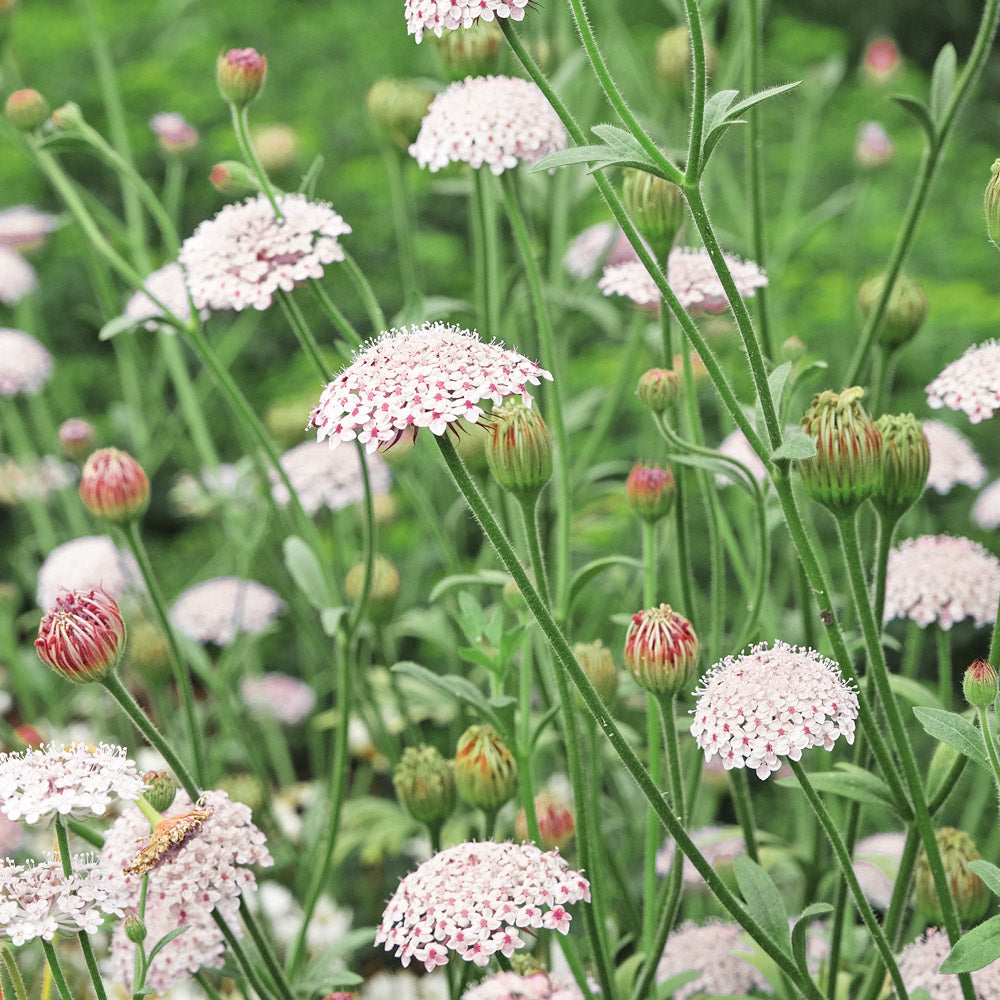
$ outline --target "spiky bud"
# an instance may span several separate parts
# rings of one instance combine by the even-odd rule
[[[949,887],[954,901],[957,914],[963,924],[968,925],[979,921],[988,907],[990,895],[984,882],[969,866],[970,862],[981,859],[981,855],[971,837],[966,832],[948,826],[934,832]],[[917,906],[923,916],[931,923],[940,924],[944,918],[939,895],[931,873],[926,851],[922,851],[916,863],[915,880],[915,891]]]
[[[267,58],[252,48],[244,49],[233,49],[219,55],[216,66],[216,76],[219,89],[224,99],[239,108],[249,105],[259,94],[264,84],[267,72]]]
[[[533,500],[551,477],[553,468],[551,436],[537,408],[527,406],[517,397],[510,397],[491,415],[490,430],[486,443],[486,459],[490,470],[499,485],[521,499]]]
[[[218,192],[230,198],[238,198],[260,190],[260,183],[256,176],[247,165],[239,161],[227,160],[215,164],[209,174],[209,181]]]
[[[860,403],[865,391],[860,387],[855,386],[838,393],[828,390],[817,394],[802,421],[802,426],[817,445],[817,455],[797,462],[806,493],[837,515],[851,513],[876,492],[882,475],[882,436],[874,422]]]
[[[469,76],[484,76],[496,71],[504,38],[497,22],[479,19],[469,29],[445,31],[440,38],[434,38],[434,45],[440,60],[444,76],[450,81],[462,80]]]
[[[509,748],[495,728],[488,724],[474,724],[467,729],[458,740],[455,761],[455,780],[458,793],[464,801],[473,806],[492,811],[507,802],[514,794],[518,785],[518,769],[516,761]]]
[[[991,176],[986,188],[984,201],[985,205],[986,229],[989,241],[1000,250],[1000,157],[994,161],[990,169]]]
[[[673,474],[670,470],[637,462],[633,468],[626,482],[626,497],[630,508],[640,518],[651,525],[671,512],[676,494],[676,487]]]
[[[96,439],[96,432],[94,426],[89,422],[83,419],[73,418],[63,422],[58,431],[59,442],[63,454],[72,461],[83,462],[92,452]]]
[[[403,79],[383,78],[375,82],[367,92],[366,105],[370,118],[381,133],[405,153],[417,137],[424,117],[433,98],[433,94],[415,81]]]
[[[158,813],[164,813],[173,802],[177,789],[177,785],[169,773],[164,770],[150,770],[143,775],[143,781],[146,787],[143,796],[148,804]]]
[[[660,414],[674,408],[680,394],[680,378],[675,371],[667,369],[650,369],[640,376],[637,387],[637,394],[641,402],[653,413]]]
[[[617,691],[619,682],[619,673],[611,651],[604,646],[600,639],[589,643],[578,642],[573,645],[572,649],[574,656],[602,701],[607,705],[612,701]]]
[[[87,460],[82,470],[79,488],[80,499],[91,514],[118,524],[124,524],[141,517],[148,508],[150,496],[149,480],[139,463],[129,454],[114,448],[105,448],[94,452]]]
[[[666,260],[685,217],[685,201],[682,191],[676,184],[648,172],[634,168],[625,168],[623,175],[622,199],[628,213],[638,230],[649,244],[658,260],[662,262]]]
[[[49,105],[41,93],[33,89],[21,89],[10,94],[5,103],[4,113],[6,118],[14,127],[23,132],[33,132],[45,122],[49,116]]]
[[[884,414],[875,423],[882,437],[881,459],[882,478],[872,498],[873,505],[885,516],[899,518],[921,495],[926,485],[930,464],[930,447],[920,421],[912,414]]]
[[[413,818],[424,824],[440,823],[453,812],[456,802],[456,791],[454,762],[443,758],[437,749],[426,745],[418,747],[407,747],[394,771],[393,782],[398,798]]]
[[[41,660],[68,680],[78,684],[101,680],[116,668],[124,651],[126,631],[117,602],[102,589],[68,591],[56,598],[56,606],[42,618],[35,646]]]
[[[670,86],[680,89],[689,85],[691,81],[692,65],[691,44],[687,27],[682,25],[662,33],[656,44],[654,67],[656,75]],[[719,63],[719,52],[710,42],[705,44],[706,69],[709,76],[713,76],[717,71]]]
[[[368,602],[368,614],[374,620],[384,619],[391,613],[398,595],[400,583],[400,574],[395,565],[384,556],[376,555],[373,562],[371,583]],[[365,575],[365,562],[358,562],[350,568],[345,579],[345,594],[351,602],[356,602],[361,598]]]
[[[928,310],[928,301],[922,286],[903,274],[899,274],[894,285],[883,315],[879,336],[879,340],[886,348],[895,349],[908,342],[916,334],[926,318]],[[858,296],[858,304],[863,318],[867,321],[884,290],[887,275],[881,274],[860,285]]]
[[[575,820],[572,812],[563,799],[551,792],[541,792],[533,799],[538,823],[541,845],[545,850],[562,849],[575,833]],[[515,838],[522,842],[530,840],[526,812],[522,807],[515,819]]]
[[[998,676],[996,671],[988,660],[977,659],[967,669],[963,678],[963,692],[968,704],[978,708],[986,708],[994,702],[998,693]]]
[[[635,613],[627,631],[624,654],[625,662],[637,683],[646,690],[657,695],[672,697],[689,687],[696,677],[700,644],[690,622],[665,603],[656,607]]]

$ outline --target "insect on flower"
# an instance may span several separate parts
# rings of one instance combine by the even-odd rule
[[[148,841],[140,849],[131,862],[122,868],[126,874],[144,875],[148,873],[168,858],[174,855],[189,838],[200,829],[203,823],[212,813],[212,809],[199,806],[187,812],[162,819],[156,825]]]

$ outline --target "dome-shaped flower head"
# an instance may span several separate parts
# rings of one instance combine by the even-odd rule
[[[635,681],[647,691],[662,696],[672,697],[688,687],[696,675],[700,644],[689,621],[666,604],[633,614],[627,631],[624,652],[624,659]]]
[[[721,313],[729,307],[729,301],[706,249],[675,247],[670,251],[667,269],[667,283],[679,300],[682,307],[693,313]],[[606,266],[598,285],[605,295],[623,295],[638,306],[659,308],[660,298],[659,289],[641,262],[636,260]],[[741,298],[753,297],[757,288],[766,286],[768,282],[766,275],[754,261],[744,261],[730,254],[723,254]]]
[[[124,314],[138,321],[142,319],[144,328],[151,331],[161,330],[172,334],[176,328],[170,323],[162,322],[163,311],[149,295],[153,296],[173,315],[185,323],[192,318],[193,312],[183,269],[179,263],[172,262],[148,275],[143,284],[143,290],[135,292],[127,302]],[[210,314],[209,309],[201,309],[199,316],[204,321]]]
[[[183,244],[178,259],[187,272],[191,296],[196,308],[241,310],[251,306],[259,310],[269,308],[276,290],[292,291],[296,282],[323,277],[324,265],[345,259],[338,237],[351,232],[351,228],[326,202],[311,202],[302,194],[279,195],[276,199],[282,218],[278,219],[267,196],[260,194],[242,203],[225,206],[212,220],[204,221]]]
[[[409,35],[414,35],[417,43],[421,42],[424,31],[431,31],[440,38],[444,30],[452,30],[460,28],[470,28],[477,20],[492,21],[496,18],[509,18],[517,22],[524,18],[524,10],[531,0],[405,0],[404,10]]]
[[[170,622],[187,636],[201,643],[213,643],[222,646],[230,644],[240,631],[255,635],[267,628],[285,609],[285,604],[274,590],[256,581],[230,577],[220,577],[201,582],[187,589],[175,601],[169,612]]]
[[[883,621],[907,617],[924,627],[936,622],[943,630],[949,630],[955,622],[971,617],[978,628],[994,621],[1000,592],[1000,561],[980,545],[964,537],[926,535],[906,540],[889,553]]]
[[[992,531],[1000,526],[1000,479],[981,491],[971,511],[971,517],[975,525],[985,531]]]
[[[482,981],[466,990],[462,996],[462,1000],[582,1000],[583,995],[572,976],[541,972],[522,976],[514,972],[501,972]]]
[[[926,484],[941,494],[947,494],[955,485],[962,484],[975,488],[982,486],[988,472],[967,438],[958,431],[946,424],[935,420],[926,420],[922,425],[930,447],[930,469]]]
[[[568,140],[562,123],[536,84],[522,79],[503,76],[470,77],[452,84],[432,101],[415,142],[408,149],[421,166],[434,172],[454,162],[466,163],[475,168],[487,165],[496,176],[522,161],[532,165],[549,154],[565,148]]]
[[[41,247],[50,233],[56,229],[59,223],[58,217],[52,214],[40,211],[29,205],[18,205],[0,211],[0,245],[13,249],[20,253],[30,252]]]
[[[318,441],[306,441],[285,452],[280,459],[280,463],[290,482],[304,511],[311,516],[324,507],[332,511],[337,511],[364,500],[364,492],[360,462],[356,448],[332,449]],[[365,459],[373,496],[383,496],[389,491],[390,475],[386,462],[377,454],[366,454]],[[273,482],[272,495],[277,503],[288,504],[290,495],[284,483],[272,469],[270,476]]]
[[[0,810],[11,820],[34,824],[53,817],[103,815],[114,799],[133,801],[143,794],[144,783],[134,762],[128,758],[126,748],[102,743],[96,747],[81,742],[62,746],[53,744],[21,752],[0,755]]]
[[[978,423],[985,419],[990,419],[1000,406],[1000,342],[994,339],[968,349],[963,356],[950,364],[926,388],[930,408],[946,407],[965,412],[972,423]]]
[[[745,995],[755,988],[768,993],[773,991],[760,971],[739,953],[750,953],[752,946],[742,937],[742,929],[736,924],[714,921],[700,926],[688,921],[676,928],[668,938],[656,971],[656,981],[662,983],[681,972],[698,971],[699,975],[673,992],[674,1000],[685,1000],[693,996],[720,996]]]
[[[911,413],[901,414],[884,414],[875,422],[883,440],[880,452],[881,476],[871,500],[882,517],[897,519],[919,499],[925,489],[933,460],[929,438],[923,425]]]
[[[211,914],[218,912],[237,936],[241,936],[239,916],[240,894],[256,889],[256,878],[249,865],[272,866],[264,834],[254,825],[249,807],[230,800],[224,791],[208,791],[196,805],[180,790],[164,821],[176,820],[187,833],[149,872],[145,916],[148,942],[155,942],[171,931],[188,924],[188,929],[165,946],[151,962],[146,985],[158,993],[168,990],[173,984],[205,967],[221,968],[226,941]],[[150,842],[150,823],[138,809],[129,809],[118,818],[106,835],[101,861],[122,871],[134,866],[138,843]],[[130,987],[134,970],[135,945],[129,941],[121,924],[113,931],[110,962],[113,980]],[[129,906],[137,907],[144,874],[136,872],[124,874]],[[196,815],[201,821],[183,821]]]
[[[11,307],[37,288],[38,280],[34,268],[15,251],[5,246],[0,245],[0,302]]]
[[[286,725],[296,725],[309,716],[315,704],[316,696],[311,686],[296,678],[282,673],[270,672],[260,677],[244,677],[240,683],[240,694],[244,702],[255,716],[274,719]]]
[[[713,825],[692,829],[689,834],[693,842],[714,869],[718,864],[731,862],[735,856],[746,854],[746,844],[740,828]],[[673,838],[667,838],[663,846],[657,853],[655,863],[657,874],[668,875],[676,857],[676,845]],[[690,859],[685,856],[683,860],[682,880],[684,885],[690,887],[705,887],[704,879]]]
[[[718,753],[726,769],[745,767],[753,769],[762,780],[780,768],[782,756],[797,762],[804,749],[818,746],[830,751],[839,737],[853,743],[858,704],[856,691],[844,681],[838,666],[815,651],[776,641],[771,648],[765,642],[738,656],[730,656],[715,664],[704,676],[696,693],[698,699],[690,732],[709,760]]]
[[[76,683],[100,681],[116,668],[124,652],[126,629],[118,606],[113,598],[101,589],[66,591],[56,598],[55,606],[42,618],[35,646],[41,660],[67,680]]]
[[[63,590],[84,590],[99,588],[117,600],[130,590],[142,592],[144,588],[138,564],[130,553],[119,550],[107,535],[96,535],[74,539],[59,546],[46,557],[38,572],[36,598],[37,607],[49,609]]]
[[[11,398],[20,394],[34,395],[43,387],[51,375],[53,362],[51,354],[38,340],[23,331],[0,327],[0,395]]]
[[[551,374],[513,350],[505,349],[501,343],[482,343],[477,333],[436,322],[386,332],[356,353],[351,364],[339,372],[325,388],[309,419],[309,426],[316,428],[319,440],[329,439],[331,449],[357,438],[369,452],[390,447],[407,431],[414,437],[422,426],[440,436],[462,417],[475,424],[484,413],[479,402],[488,398],[497,406],[508,396],[520,395],[526,406],[530,404],[529,384],[536,385]]]
[[[932,1000],[962,1000],[963,992],[957,975],[940,973],[940,967],[951,951],[951,947],[947,934],[939,928],[933,927],[928,929],[923,937],[910,944],[904,951],[899,961],[899,970],[907,990],[911,992],[919,988],[926,989]],[[976,1000],[1000,1000],[1000,960],[995,960],[985,967],[971,974]]]
[[[519,932],[545,928],[567,933],[572,918],[565,905],[590,899],[590,884],[582,874],[572,870],[558,852],[543,852],[533,844],[485,842],[467,842],[439,852],[403,879],[387,905],[374,942],[392,950],[405,968],[413,960],[423,963],[428,971],[449,961],[449,952],[483,967],[498,952],[510,959],[514,951],[528,943]]]

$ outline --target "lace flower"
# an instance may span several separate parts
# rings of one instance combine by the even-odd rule
[[[656,981],[661,984],[679,972],[698,971],[699,975],[676,990],[673,995],[674,1000],[684,1000],[695,995],[722,996],[745,995],[755,988],[768,993],[773,992],[768,982],[755,966],[739,955],[740,951],[750,952],[750,946],[743,940],[741,928],[736,924],[714,921],[700,926],[688,921],[676,928],[668,939],[656,971]]]
[[[955,623],[971,616],[977,628],[994,621],[1000,592],[1000,561],[978,544],[964,537],[926,535],[906,540],[890,552],[888,561],[884,621],[907,617],[924,627],[936,622],[945,631]]]
[[[150,331],[162,330],[171,333],[176,332],[173,325],[158,321],[165,314],[146,291],[156,297],[174,316],[183,321],[191,320],[192,309],[183,269],[179,263],[172,262],[148,275],[144,282],[144,290],[133,293],[125,308],[125,315],[137,320],[143,320],[143,326]],[[208,318],[210,310],[202,309],[199,314],[203,322]]]
[[[201,643],[214,643],[221,646],[230,644],[240,631],[256,635],[269,626],[285,608],[285,604],[274,590],[258,582],[232,577],[220,577],[201,582],[187,589],[175,601],[169,613],[171,623],[187,636]]]
[[[491,22],[495,18],[509,18],[515,21],[521,21],[530,0],[405,0],[404,9],[408,35],[415,35],[415,40],[419,45],[425,30],[432,31],[437,37],[441,37],[444,29],[470,28],[478,19]]]
[[[331,449],[357,438],[370,452],[393,445],[408,430],[414,437],[421,426],[440,436],[462,416],[474,424],[484,413],[478,402],[488,398],[497,406],[508,396],[519,395],[527,406],[531,404],[527,386],[553,376],[526,358],[498,343],[483,344],[477,333],[436,322],[387,332],[354,354],[353,361],[326,386],[309,419],[309,426],[317,428],[319,441],[329,439]]]
[[[280,462],[305,512],[311,516],[324,507],[336,511],[362,501],[364,494],[360,463],[356,449],[352,448],[334,450],[318,441],[306,441],[285,452],[280,458]],[[379,455],[366,454],[365,458],[373,496],[383,496],[388,492],[390,481],[389,468]],[[289,500],[288,489],[272,469],[272,495],[278,503],[287,504]]]
[[[837,665],[814,651],[777,641],[769,648],[765,642],[738,656],[729,656],[715,664],[701,679],[691,732],[708,761],[718,753],[726,769],[745,767],[755,770],[761,780],[780,768],[782,756],[797,761],[804,749],[818,746],[830,751],[840,736],[852,744],[859,704],[855,690],[844,681]]]
[[[178,260],[186,270],[192,299],[196,308],[241,310],[250,306],[260,310],[268,309],[276,290],[292,291],[296,282],[323,277],[324,265],[344,259],[344,252],[337,238],[352,230],[327,202],[309,202],[302,194],[278,195],[276,200],[283,217],[279,221],[268,198],[262,193],[244,202],[226,206],[211,220],[203,221],[183,245]]]
[[[0,245],[0,303],[9,306],[14,305],[37,287],[38,281],[34,268],[15,251],[6,246]]]
[[[985,419],[989,419],[1000,406],[1000,341],[991,340],[980,345],[970,347],[963,356],[950,364],[926,388],[929,406],[936,409],[943,406],[965,412],[972,423],[978,423]]]
[[[993,531],[1000,526],[1000,479],[983,490],[979,495],[971,511],[971,517],[975,525],[985,531]]]
[[[496,175],[516,166],[520,160],[532,165],[548,154],[566,148],[567,138],[562,123],[538,87],[530,81],[503,76],[471,77],[453,83],[432,101],[424,118],[417,138],[408,150],[421,166],[435,172],[453,162],[466,163],[475,168],[485,165]]]
[[[49,234],[55,230],[59,224],[58,216],[40,211],[28,205],[18,205],[0,211],[0,245],[10,248],[20,253],[29,252],[41,246]]]
[[[450,952],[483,967],[497,951],[508,958],[526,943],[519,931],[543,928],[567,932],[572,918],[564,905],[590,899],[589,882],[556,852],[544,853],[534,844],[493,843],[465,843],[439,852],[403,879],[387,905],[374,942],[392,950],[405,968],[414,958],[429,970],[448,963]]]
[[[574,979],[570,976],[540,972],[523,976],[513,972],[502,972],[484,980],[466,990],[461,1000],[582,1000],[582,994]]]
[[[0,327],[0,396],[11,398],[20,394],[34,395],[41,389],[51,376],[53,361],[51,354],[38,340],[23,331]],[[4,263],[0,259],[0,274],[4,268]]]
[[[244,702],[256,716],[272,718],[286,725],[295,725],[307,718],[315,705],[316,695],[312,688],[301,680],[285,674],[272,672],[259,677],[244,677],[240,683],[240,693]]]
[[[899,961],[899,970],[908,992],[924,987],[933,1000],[961,1000],[963,995],[957,974],[940,974],[940,967],[952,949],[946,933],[940,929],[931,927],[927,930],[924,936],[908,946]],[[971,974],[976,1000],[1000,1000],[1000,960],[996,960],[984,968]]]
[[[949,492],[956,484],[963,484],[975,488],[981,486],[987,475],[987,470],[965,436],[948,425],[936,420],[926,420],[922,426],[930,448],[930,468],[926,485],[941,494]]]
[[[622,230],[611,222],[599,222],[583,230],[572,242],[564,255],[563,262],[564,267],[573,277],[582,280],[590,277],[599,265],[614,265],[637,260],[635,250]]]
[[[46,557],[38,572],[36,598],[37,605],[45,610],[52,607],[63,590],[79,590],[102,589],[116,600],[128,590],[143,592],[144,588],[139,567],[131,553],[119,550],[108,535],[96,535],[74,539],[59,546]]]
[[[718,450],[722,454],[738,461],[746,467],[759,484],[767,481],[768,475],[766,467],[749,443],[743,431],[738,428],[726,436],[720,444]],[[716,486],[725,486],[733,483],[735,479],[724,473],[717,473],[714,478]]]

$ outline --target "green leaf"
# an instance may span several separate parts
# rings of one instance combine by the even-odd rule
[[[839,762],[832,771],[816,772],[809,775],[810,782],[819,791],[842,796],[855,801],[896,812],[895,803],[888,787],[882,779],[875,774],[856,765],[845,762]],[[779,784],[788,787],[797,787],[797,781],[792,778],[780,779]]]
[[[902,698],[911,704],[938,709],[942,708],[940,700],[934,692],[929,689],[926,685],[911,678],[890,674],[889,683],[894,695]]]
[[[454,574],[446,577],[439,581],[432,589],[429,596],[429,603],[434,603],[445,593],[452,589],[471,585],[504,586],[509,578],[507,573],[495,570],[483,570],[474,574]]]
[[[735,482],[754,498],[758,498],[759,491],[755,480],[742,464],[738,464],[719,458],[711,458],[704,456],[670,452],[669,457],[672,463],[685,465],[704,469],[714,474],[724,475],[728,480]]]
[[[929,735],[954,747],[961,753],[985,768],[989,767],[986,744],[981,731],[965,718],[955,713],[940,709],[916,706],[913,711],[918,720]]]
[[[561,708],[559,704],[552,706],[542,717],[535,729],[530,741],[532,752],[535,748],[539,740],[545,729],[554,718]]]
[[[510,734],[501,718],[491,707],[482,691],[465,678],[457,675],[439,675],[412,661],[399,661],[390,668],[393,672],[412,677],[421,681],[450,698],[466,703],[489,722],[510,742]]]
[[[347,608],[340,606],[323,609],[320,614],[320,619],[322,627],[326,635],[333,638],[338,632],[341,620],[347,615]]]
[[[145,320],[125,315],[120,315],[104,324],[99,333],[98,337],[99,341],[107,341],[122,333],[135,331]]]
[[[816,442],[799,426],[794,426],[787,429],[781,444],[773,451],[771,456],[773,460],[785,459],[796,460],[808,459],[817,454]]]
[[[333,604],[333,598],[329,591],[326,579],[316,555],[302,538],[293,535],[286,538],[283,544],[283,556],[286,568],[297,586],[312,606],[319,611],[328,608]]]
[[[774,406],[776,410],[780,411],[784,388],[792,369],[792,362],[785,362],[778,366],[768,375],[767,380]]]
[[[732,106],[729,110],[728,118],[735,118],[751,108],[763,102],[800,86],[802,81],[795,81],[782,85],[778,85],[758,92]]]
[[[188,929],[191,925],[184,925],[170,931],[161,938],[159,940],[148,953],[146,961],[148,966],[162,949],[173,940]]]
[[[907,95],[891,95],[891,99],[898,104],[913,117],[926,133],[929,142],[934,143],[936,136],[936,129],[930,111],[924,103]]]
[[[993,864],[983,859],[978,859],[969,863],[969,867],[979,876],[994,895],[1000,896],[1000,868]]]
[[[659,175],[659,167],[636,142],[635,147],[631,147],[627,150],[620,150],[607,145],[593,145],[572,147],[549,154],[531,167],[531,172],[550,170],[577,163],[590,163],[590,172],[612,166],[630,166]]]
[[[790,946],[787,910],[776,885],[764,869],[745,855],[738,855],[733,860],[732,865],[739,889],[749,911],[778,946],[787,954]]]
[[[946,43],[942,48],[936,60],[932,71],[930,91],[930,114],[935,126],[940,127],[943,119],[944,113],[953,91],[957,62],[955,47],[950,43]]]
[[[1000,915],[991,918],[968,932],[960,938],[940,968],[942,973],[976,972],[1000,957]]]
[[[738,90],[722,90],[710,96],[706,102],[704,109],[703,128],[706,135],[725,122],[730,116],[732,106],[738,95]]]
[[[806,950],[808,929],[811,922],[833,911],[833,907],[826,903],[813,903],[806,907],[796,919],[791,932],[792,953],[794,961],[805,973],[809,973]]]
[[[574,574],[569,586],[567,606],[571,607],[582,590],[593,578],[605,570],[616,565],[621,565],[641,571],[643,567],[641,562],[633,558],[621,556],[610,556],[597,559],[586,564]]]

